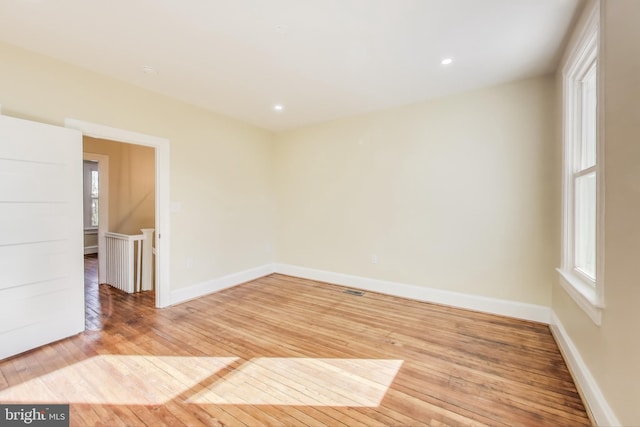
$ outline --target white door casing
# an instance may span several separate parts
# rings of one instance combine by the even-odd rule
[[[170,196],[169,192],[170,178],[169,171],[170,167],[169,140],[167,139],[130,131],[74,119],[69,118],[65,119],[65,128],[79,130],[85,136],[125,143],[147,146],[155,148],[155,178],[156,182],[155,231],[155,247],[156,307],[161,308],[171,305],[170,284],[169,280],[170,274],[170,214]]]
[[[5,358],[84,331],[84,292],[82,190],[82,134],[77,131],[0,115],[0,360]]]

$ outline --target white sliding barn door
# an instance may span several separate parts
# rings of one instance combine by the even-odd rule
[[[82,136],[79,131],[12,118],[0,115],[0,359],[76,334],[84,330],[84,296],[82,194]]]

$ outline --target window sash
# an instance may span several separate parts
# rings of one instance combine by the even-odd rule
[[[85,160],[83,167],[83,208],[84,212],[83,217],[84,227],[86,230],[95,229],[99,227],[98,208],[98,200],[99,192],[98,188],[99,182],[99,173],[97,169],[97,163]]]
[[[572,212],[569,224],[572,238],[564,244],[570,245],[570,269],[575,273],[591,287],[595,288],[597,277],[596,260],[597,236],[597,150],[597,66],[595,56],[585,61],[580,71],[579,77],[574,79],[571,89],[576,96],[575,103],[571,106],[573,110],[573,121],[568,125],[573,127],[574,131],[571,143],[573,147],[571,187]]]
[[[98,197],[92,197],[91,200],[91,217],[90,221],[91,223],[91,227],[98,227],[99,225],[99,201]]]
[[[596,174],[595,169],[593,172],[577,175],[574,179],[574,219],[573,223],[574,235],[573,268],[588,278],[590,286],[595,286],[597,272],[596,265],[597,204],[597,197]]]
[[[584,76],[580,80],[580,101],[578,105],[580,132],[577,143],[577,147],[576,171],[584,170],[595,166],[597,161],[597,95],[596,90],[597,68],[595,58],[586,71]]]

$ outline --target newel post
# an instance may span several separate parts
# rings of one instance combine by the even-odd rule
[[[153,237],[154,229],[152,228],[140,229],[144,236],[142,244],[142,291],[151,290],[153,289],[153,284],[152,280],[153,276],[153,257],[152,259]]]

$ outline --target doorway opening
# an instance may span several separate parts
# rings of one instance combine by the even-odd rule
[[[84,208],[84,242],[85,264],[98,262],[97,272],[99,277],[85,277],[85,284],[93,285],[85,288],[88,316],[92,311],[89,303],[96,291],[95,282],[111,286],[113,292],[123,291],[128,294],[154,291],[153,262],[153,236],[155,229],[155,148],[151,147],[83,136],[84,178],[83,182]],[[153,298],[135,298],[136,303],[153,304]],[[95,275],[97,269],[85,268],[85,275]]]
[[[144,205],[152,204],[154,214],[151,220],[154,231],[152,239],[154,258],[153,273],[155,285],[155,307],[160,308],[170,305],[171,299],[169,283],[169,140],[129,131],[81,121],[73,119],[66,119],[65,127],[81,131],[85,141],[94,140],[104,140],[109,143],[118,144],[120,151],[131,151],[147,149],[153,151],[153,176],[154,188],[151,192],[142,190],[142,194],[137,201],[137,206],[132,206],[138,210]],[[125,230],[135,227],[136,220],[140,215],[128,212],[126,208],[114,210],[113,200],[107,203],[98,202],[100,209],[99,217],[109,219],[104,221],[99,220],[98,235],[99,282],[104,283],[103,276],[106,269],[103,265],[105,256],[99,256],[106,251],[106,225],[110,226],[113,224]],[[111,182],[110,186],[116,185],[114,179],[104,179],[103,171],[101,165],[114,161],[110,155],[106,161],[98,159],[100,187],[100,193],[113,194],[112,189],[102,192],[102,183]],[[103,214],[101,208],[105,210],[107,204],[112,207]],[[129,189],[130,195],[140,190]],[[114,168],[107,166],[106,171]],[[91,153],[95,155],[104,153]],[[83,150],[87,151],[87,145]]]

